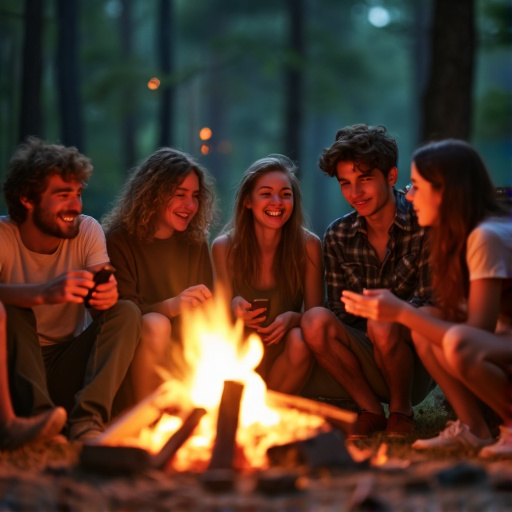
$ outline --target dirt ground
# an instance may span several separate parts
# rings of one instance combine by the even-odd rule
[[[352,458],[332,469],[274,469],[254,475],[236,475],[233,480],[214,477],[206,480],[204,475],[147,470],[128,475],[110,474],[85,470],[80,463],[81,446],[76,442],[62,445],[35,445],[10,453],[0,451],[0,511],[149,511],[254,512],[258,511],[323,512],[366,510],[377,511],[395,510],[406,511],[512,511],[512,460],[482,460],[475,456],[465,456],[442,453],[425,455],[389,445],[388,458],[383,466],[375,467],[367,461],[354,463]],[[378,442],[372,447],[359,445],[360,453],[378,452],[382,445]],[[221,490],[226,480],[234,485],[231,490]]]

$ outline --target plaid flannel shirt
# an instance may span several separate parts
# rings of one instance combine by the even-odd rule
[[[343,322],[365,330],[367,321],[346,312],[343,304],[340,299],[342,291],[346,289],[361,293],[363,289],[388,288],[397,296],[418,306],[430,301],[430,273],[428,261],[428,245],[425,229],[419,226],[411,203],[406,200],[404,192],[394,190],[397,208],[395,219],[389,230],[390,238],[386,255],[382,263],[367,238],[366,220],[354,211],[335,221],[329,225],[324,236],[324,254],[325,276],[327,287],[327,306]]]

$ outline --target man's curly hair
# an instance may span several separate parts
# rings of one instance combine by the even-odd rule
[[[335,177],[337,164],[341,161],[348,161],[353,162],[362,170],[379,169],[386,177],[391,169],[397,166],[398,158],[398,149],[396,140],[388,135],[385,127],[381,125],[371,126],[364,124],[357,124],[340,129],[336,134],[335,141],[331,147],[324,149],[318,163],[321,170],[331,177]]]
[[[149,242],[154,239],[156,217],[172,196],[177,188],[191,172],[195,172],[199,181],[199,209],[192,219],[185,233],[190,239],[198,242],[205,241],[214,216],[215,204],[215,196],[212,177],[189,155],[176,149],[164,147],[155,152],[134,169],[122,188],[111,211],[102,218],[102,225],[105,231],[109,232],[117,228],[142,241]]]
[[[12,157],[3,187],[4,194],[11,220],[19,224],[25,222],[27,215],[27,211],[24,205],[20,202],[20,198],[25,198],[35,204],[39,202],[41,194],[46,190],[50,176],[57,175],[61,176],[64,181],[79,180],[85,185],[88,181],[93,171],[90,159],[81,154],[76,147],[67,147],[60,145],[47,143],[35,137],[29,137],[26,142],[19,145]]]

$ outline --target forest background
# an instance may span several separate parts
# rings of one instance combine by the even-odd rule
[[[15,146],[29,135],[77,147],[92,159],[95,171],[84,197],[84,212],[99,219],[109,208],[130,169],[162,145],[176,147],[193,155],[215,176],[221,214],[213,236],[231,216],[234,194],[242,172],[255,160],[271,153],[285,153],[299,165],[305,207],[312,229],[321,237],[330,221],[349,211],[336,183],[317,168],[319,153],[333,142],[336,129],[355,123],[384,124],[400,144],[399,187],[408,183],[411,153],[420,143],[449,136],[468,140],[482,153],[497,187],[510,187],[512,182],[512,2],[506,0],[27,0],[0,0],[0,178],[2,183]],[[3,196],[0,200],[0,214],[7,213]]]

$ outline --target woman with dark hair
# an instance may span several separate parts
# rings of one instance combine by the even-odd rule
[[[457,446],[480,450],[482,456],[512,454],[512,224],[510,214],[496,198],[496,192],[483,162],[477,152],[467,143],[459,140],[444,140],[421,147],[414,153],[411,171],[412,186],[407,197],[413,203],[420,225],[430,226],[431,261],[436,309],[429,314],[398,299],[385,290],[367,290],[361,295],[345,291],[342,299],[347,311],[376,320],[400,322],[412,330],[415,346],[425,366],[444,392],[458,418],[435,438],[416,441],[412,446],[418,449]],[[481,400],[491,408],[504,420],[498,440],[495,444],[480,405]]]
[[[302,310],[322,305],[324,297],[321,243],[318,237],[304,227],[301,195],[295,166],[289,158],[275,154],[261,159],[253,163],[243,174],[235,200],[233,219],[225,229],[223,234],[214,240],[212,250],[216,278],[231,301],[231,307],[235,316],[243,319],[246,327],[258,333],[264,345],[264,355],[258,370],[266,381],[269,388],[289,393],[298,393],[306,381],[313,361],[312,353],[304,343],[299,325]],[[263,307],[256,306],[254,300],[265,299],[269,302]]]
[[[130,369],[129,375],[136,402],[145,397],[162,382],[156,367],[170,368],[171,352],[176,353],[171,343],[171,338],[179,343],[173,345],[179,347],[181,339],[179,316],[185,307],[198,307],[211,297],[213,274],[207,238],[214,211],[214,192],[211,179],[207,173],[190,155],[172,148],[161,148],[151,155],[134,170],[123,187],[112,210],[101,221],[106,232],[107,246],[111,262],[117,270],[116,275],[120,297],[132,300],[140,307],[143,317],[141,340]]]

